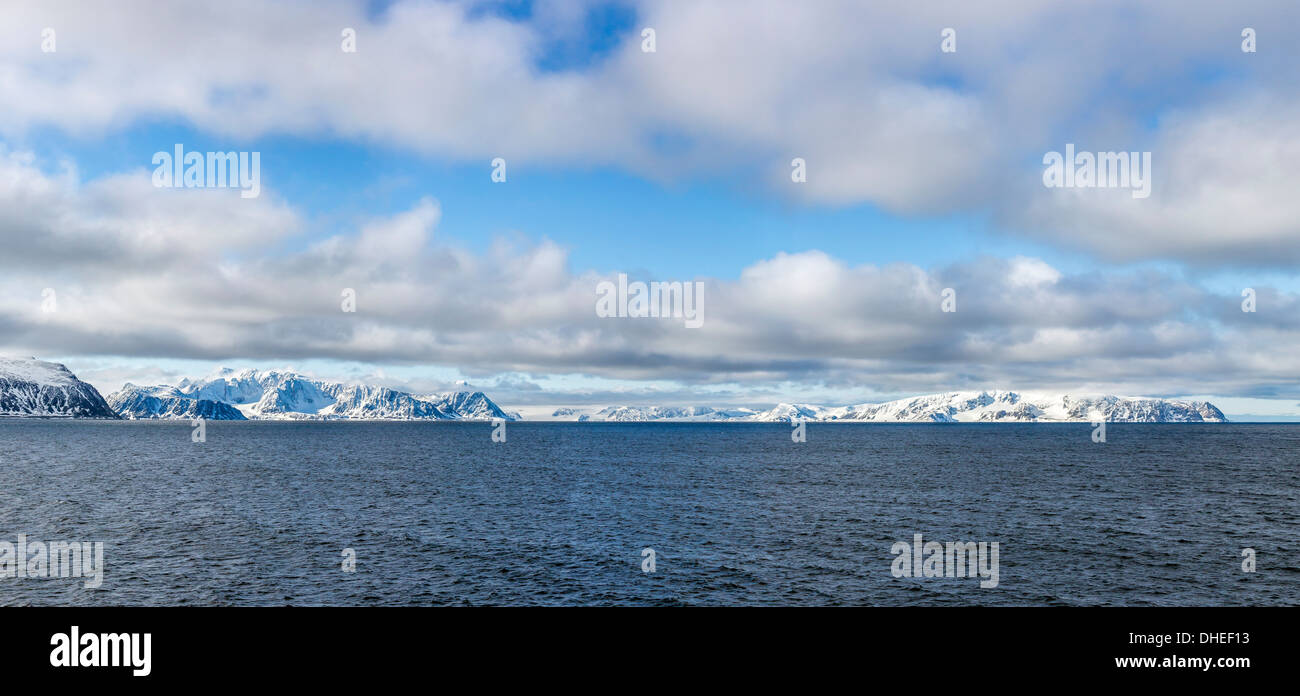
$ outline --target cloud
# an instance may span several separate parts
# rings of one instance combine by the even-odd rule
[[[158,189],[153,186],[147,169],[97,179],[82,185],[74,166],[66,162],[56,175],[41,171],[33,154],[9,152],[0,147],[0,209],[5,211],[2,225],[4,252],[0,257],[0,270],[40,268],[54,276],[65,269],[91,274],[101,269],[119,272],[131,269],[144,273],[164,267],[210,264],[224,254],[263,248],[300,230],[300,221],[296,213],[270,195],[246,201],[248,205],[231,205],[239,195],[237,190]]]
[[[567,252],[547,239],[519,246],[500,242],[474,254],[436,235],[441,207],[429,198],[408,210],[298,250],[279,248],[280,226],[292,227],[301,216],[277,203],[209,190],[190,191],[183,206],[170,189],[140,189],[117,177],[81,183],[74,175],[47,176],[34,171],[21,154],[0,168],[0,242],[12,249],[40,222],[44,235],[71,235],[69,245],[94,235],[103,254],[73,254],[46,262],[39,247],[0,257],[0,325],[7,349],[25,354],[284,362],[323,358],[381,365],[446,365],[472,375],[587,375],[601,378],[757,390],[784,383],[819,384],[891,393],[937,391],[962,387],[1054,388],[1165,394],[1212,391],[1226,395],[1295,397],[1292,377],[1300,367],[1292,347],[1300,336],[1297,296],[1260,286],[1257,313],[1242,313],[1239,296],[1214,294],[1177,276],[1147,271],[1067,274],[1034,257],[981,257],[946,267],[851,265],[821,251],[777,255],[751,264],[735,280],[646,278],[640,280],[697,280],[705,285],[705,326],[689,330],[681,319],[600,318],[595,314],[596,286],[617,272],[570,271]],[[42,312],[43,289],[57,291],[58,311]],[[954,289],[957,312],[941,311],[945,288]],[[497,383],[522,393],[528,383],[508,376]],[[343,312],[344,290],[355,291],[356,312]],[[254,229],[231,230],[231,219],[246,220]],[[143,244],[140,230],[157,231]]]
[[[1064,246],[1084,249],[1102,258],[1122,262],[1173,257],[1198,266],[1294,266],[1300,259],[1300,200],[1295,193],[1300,182],[1300,102],[1258,97],[1239,103],[1235,102],[1171,116],[1152,148],[1154,179],[1150,198],[1136,199],[1125,189],[1041,189],[1016,222]]]
[[[1296,90],[1296,47],[1265,29],[1300,22],[1300,7],[1285,0],[1216,4],[1188,13],[1182,1],[1066,3],[1038,0],[915,3],[755,0],[740,10],[729,0],[650,0],[632,4],[636,21],[608,52],[558,71],[540,65],[556,44],[571,41],[591,2],[548,3],[527,22],[506,18],[470,2],[397,2],[374,14],[359,0],[146,3],[124,0],[110,14],[94,10],[94,2],[56,1],[8,8],[0,33],[0,132],[16,137],[48,126],[91,138],[143,119],[173,118],[239,141],[283,133],[338,138],[408,149],[433,157],[486,164],[493,157],[546,167],[610,167],[660,179],[720,177],[813,205],[873,204],[903,215],[989,210],[1018,232],[1120,261],[1165,257],[1200,265],[1264,265],[1294,262],[1293,208],[1285,193],[1296,187],[1294,97]],[[1141,204],[1095,191],[1046,192],[1038,185],[1041,155],[1068,141],[1096,150],[1152,150],[1157,171],[1156,195]],[[1262,30],[1259,53],[1241,53],[1239,34],[1244,25]],[[789,177],[792,157],[808,161],[808,181],[796,186]],[[57,53],[41,53],[38,37],[45,26],[57,30]],[[940,29],[957,29],[957,53],[940,53]],[[657,30],[657,52],[641,52],[639,27]],[[342,27],[357,29],[357,53],[340,51]]]

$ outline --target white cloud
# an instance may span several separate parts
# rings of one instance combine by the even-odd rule
[[[273,244],[300,216],[266,199],[242,200],[234,191],[190,190],[182,205],[169,189],[139,189],[118,177],[81,183],[74,175],[44,176],[18,154],[0,169],[0,242],[23,253],[0,255],[0,328],[7,350],[30,354],[275,362],[327,359],[377,364],[446,365],[471,374],[578,374],[625,380],[663,380],[689,384],[739,384],[753,390],[790,382],[860,385],[875,392],[934,391],[960,387],[1077,388],[1082,384],[1127,393],[1173,394],[1209,390],[1245,396],[1288,396],[1300,361],[1290,349],[1300,337],[1299,298],[1260,287],[1260,311],[1242,314],[1237,297],[1215,295],[1174,276],[1139,272],[1069,275],[1035,258],[979,258],[949,267],[926,269],[907,264],[852,266],[821,251],[777,255],[750,265],[734,280],[698,279],[705,284],[705,326],[690,330],[679,320],[597,318],[596,284],[614,273],[570,272],[566,252],[548,240],[522,247],[498,243],[477,255],[435,236],[440,209],[433,200],[301,250],[245,254],[253,244]],[[43,236],[61,235],[78,248],[94,235],[105,254],[60,255],[57,265],[41,260],[45,249],[20,247],[35,225]],[[58,312],[43,314],[40,295],[47,286],[59,292]],[[956,289],[958,312],[941,312],[941,291]],[[342,312],[342,289],[356,290],[357,312]],[[257,229],[230,230],[231,219],[242,219]],[[157,231],[142,243],[139,230]]]
[[[31,153],[6,151],[0,146],[0,210],[5,210],[3,222],[4,264],[29,269],[35,267],[56,276],[64,266],[80,271],[128,266],[144,272],[163,266],[179,267],[189,263],[210,264],[225,254],[265,247],[300,230],[298,215],[270,194],[256,199],[240,199],[238,190],[157,189],[152,185],[149,170],[142,169],[82,183],[74,166],[66,162],[55,175],[42,170]]]
[[[657,29],[658,52],[643,54],[634,31],[607,56],[575,70],[543,71],[536,64],[550,42],[572,36],[588,3],[547,4],[530,23],[467,10],[474,3],[398,2],[373,19],[361,1],[166,3],[123,0],[107,13],[94,2],[58,1],[10,6],[0,27],[0,132],[15,137],[48,125],[93,137],[145,117],[180,118],[206,131],[239,139],[279,133],[326,135],[413,149],[426,155],[487,163],[492,157],[550,166],[613,167],[655,177],[727,176],[741,186],[763,181],[779,194],[816,204],[873,203],[905,214],[992,209],[1023,232],[1121,260],[1161,257],[1212,265],[1294,262],[1289,191],[1300,182],[1294,164],[1296,105],[1242,97],[1254,93],[1291,95],[1297,87],[1290,44],[1264,37],[1256,55],[1237,51],[1241,26],[1294,26],[1300,7],[1284,0],[1204,5],[1189,13],[1182,1],[1066,3],[1039,0],[915,3],[822,2],[671,0],[637,2],[637,25]],[[1158,194],[1143,205],[1087,193],[1036,190],[1038,157],[1068,142],[1091,143],[1095,150],[1154,149]],[[808,183],[791,185],[789,163],[794,156],[808,160]],[[44,26],[58,30],[58,53],[41,53],[38,39]],[[957,28],[958,52],[939,52],[939,28]],[[1211,85],[1189,65],[1225,70],[1232,77]],[[339,50],[344,26],[358,29],[357,53]],[[1162,101],[1187,115],[1151,112]],[[1164,118],[1149,134],[1151,117]]]
[[[1300,102],[1255,98],[1239,103],[1230,103],[1171,116],[1152,148],[1153,187],[1149,198],[1135,199],[1125,189],[1041,189],[1017,222],[1066,246],[1080,247],[1109,260],[1126,261],[1174,257],[1201,266],[1228,264],[1263,266],[1294,266],[1300,259],[1300,161]]]

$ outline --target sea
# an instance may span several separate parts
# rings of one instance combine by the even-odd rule
[[[790,425],[775,423],[508,423],[503,432],[486,422],[206,422],[201,442],[188,422],[0,419],[0,605],[637,605],[721,606],[864,605],[1300,605],[1300,424],[1108,424],[1101,442],[1090,424],[806,424],[806,441],[794,442]],[[16,565],[20,538],[30,554],[33,542],[100,542],[103,561],[97,582]],[[996,583],[964,566],[914,564],[917,534],[923,544],[984,544],[990,572],[996,547]]]

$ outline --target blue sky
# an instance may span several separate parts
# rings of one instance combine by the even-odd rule
[[[1002,255],[1028,253],[1078,268],[1090,267],[1086,258],[990,230],[987,211],[931,216],[895,215],[870,204],[819,206],[775,198],[740,178],[704,177],[668,182],[655,181],[610,168],[547,167],[541,164],[508,168],[507,186],[492,183],[490,160],[476,163],[450,162],[386,147],[320,138],[267,137],[235,142],[181,124],[150,122],[131,125],[110,139],[78,139],[53,130],[23,139],[20,147],[41,153],[51,166],[64,159],[75,162],[83,178],[93,179],[134,168],[154,168],[141,154],[170,150],[179,142],[188,151],[227,151],[233,148],[262,152],[262,184],[311,216],[311,227],[287,246],[291,250],[349,230],[369,219],[398,214],[433,192],[444,208],[438,235],[480,251],[495,237],[549,238],[571,249],[575,268],[638,270],[660,277],[686,279],[702,275],[732,279],[754,260],[783,252],[825,249],[854,264],[906,262],[927,266],[947,264],[981,253]]]
[[[912,263],[925,267],[948,265],[982,254],[998,256],[1030,255],[1068,272],[1086,272],[1112,266],[1089,255],[1024,238],[996,225],[987,209],[929,215],[892,213],[872,204],[816,205],[775,197],[739,177],[701,177],[663,183],[607,167],[589,169],[538,165],[509,169],[508,187],[492,183],[490,161],[473,163],[443,161],[390,147],[319,138],[271,137],[231,141],[182,124],[147,121],[129,126],[108,139],[77,138],[56,130],[32,134],[8,145],[40,153],[52,169],[61,161],[74,161],[83,179],[94,179],[132,169],[154,167],[139,155],[170,150],[178,142],[188,151],[246,150],[263,152],[262,184],[311,217],[309,227],[283,247],[292,251],[333,235],[345,233],[373,218],[398,214],[433,192],[444,208],[438,236],[481,252],[495,238],[551,239],[569,249],[575,269],[629,270],[657,277],[687,279],[702,276],[734,278],[753,261],[779,253],[822,249],[852,264]],[[1226,290],[1249,286],[1264,276],[1270,284],[1295,290],[1295,275],[1288,269],[1190,269],[1207,283]],[[1181,272],[1178,263],[1139,261],[1124,266]]]
[[[1068,7],[1030,1],[979,12],[958,2],[920,8],[758,3],[743,13],[727,2],[330,2],[210,7],[180,2],[167,13],[94,17],[72,2],[21,8],[0,33],[0,67],[13,75],[0,125],[0,207],[13,206],[1,233],[10,244],[0,350],[60,358],[107,390],[122,382],[192,377],[219,366],[287,366],[429,389],[461,379],[499,387],[498,400],[536,403],[862,401],[952,389],[1016,388],[1215,398],[1240,414],[1300,415],[1292,345],[1297,336],[1296,159],[1295,48],[1269,33],[1298,14],[1288,2],[1250,2],[1189,15],[1175,2]],[[708,288],[708,323],[696,332],[670,323],[598,321],[589,304],[595,283],[622,273],[645,280],[698,280]],[[189,151],[260,151],[262,196],[250,202],[227,192],[151,189],[152,155],[179,143]],[[1123,191],[1044,188],[1043,155],[1072,142],[1081,150],[1152,152],[1153,196],[1139,201]],[[330,315],[339,288],[356,287],[363,300],[356,318]],[[64,290],[58,316],[31,314],[45,287]],[[956,317],[934,313],[944,287],[958,288]],[[1258,312],[1232,314],[1246,287],[1260,294]],[[1263,30],[1257,52],[1242,51],[1243,27]],[[790,181],[791,158],[807,160],[807,182]],[[43,28],[58,30],[58,51],[40,51]],[[344,26],[357,32],[356,53],[338,48]],[[507,159],[507,182],[491,181],[493,158]],[[942,28],[956,27],[956,52],[941,50]],[[642,29],[656,31],[657,50],[643,51]],[[186,33],[200,23],[217,37]]]

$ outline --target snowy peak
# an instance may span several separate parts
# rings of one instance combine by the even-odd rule
[[[218,375],[208,379],[198,381],[184,380],[176,387],[177,391],[188,398],[218,401],[231,404],[254,403],[261,399],[266,389],[262,376],[255,371],[247,371],[236,373],[228,369],[223,369]]]
[[[792,419],[799,418],[810,420],[817,420],[825,417],[828,410],[822,407],[806,404],[795,404],[781,403],[770,410],[756,414],[752,420],[767,421],[783,421],[788,422]]]
[[[63,365],[30,358],[0,358],[0,416],[21,416],[103,418],[116,419],[117,415],[101,395],[92,386],[81,381]]]
[[[450,419],[454,417],[439,409],[435,404],[415,397],[410,394],[383,387],[373,387],[361,385],[354,385],[340,388],[336,401],[321,411],[320,415],[332,418],[382,419],[389,420],[437,420]]]
[[[73,385],[80,382],[70,370],[61,364],[42,361],[33,357],[27,358],[20,358],[0,357],[0,374],[10,379],[36,384],[55,386],[64,386]]]
[[[295,375],[269,379],[264,382],[264,390],[254,409],[259,415],[266,416],[277,414],[292,414],[315,415],[334,405],[336,400],[330,393],[329,385],[313,382]]]
[[[473,420],[488,420],[495,419],[518,420],[517,414],[510,414],[504,411],[481,391],[459,391],[431,395],[422,398],[436,405],[440,410],[454,418]]]

